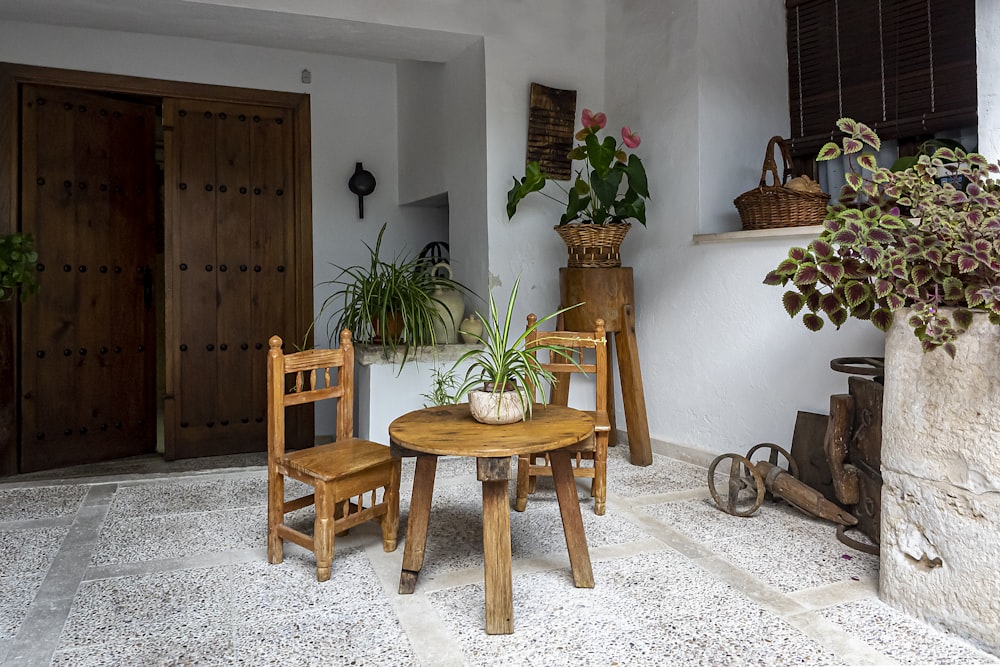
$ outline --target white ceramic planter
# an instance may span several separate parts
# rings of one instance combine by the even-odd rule
[[[941,349],[925,355],[907,323],[908,313],[899,311],[887,336],[886,351],[882,454],[883,491],[880,578],[880,597],[886,602],[928,622],[961,634],[993,653],[1000,652],[1000,410],[1000,328],[990,324],[985,315],[976,315],[972,328],[958,339],[956,356],[953,360]]]
[[[474,419],[485,424],[507,424],[524,420],[524,411],[519,394],[515,391],[507,391],[499,393],[476,390],[468,392],[470,411]]]

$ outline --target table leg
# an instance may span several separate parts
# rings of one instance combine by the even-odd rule
[[[564,450],[550,451],[550,463],[564,530],[575,587],[593,588],[595,584],[582,519],[577,489],[570,460],[570,453]]]
[[[513,634],[513,617],[510,521],[510,508],[508,490],[508,483],[511,473],[511,457],[499,459],[477,459],[477,476],[483,483],[483,519],[485,604],[486,634]]]
[[[406,536],[399,590],[399,594],[412,594],[415,588],[418,574],[422,566],[425,550],[427,530],[432,499],[437,460],[437,456],[429,455],[417,455],[413,488],[410,502]]]

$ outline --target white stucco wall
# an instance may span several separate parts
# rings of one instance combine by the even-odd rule
[[[978,108],[978,127],[979,151],[992,161],[1000,160],[1000,69],[997,65],[1000,61],[1000,4],[992,0],[977,0],[976,5],[977,82]]]
[[[789,246],[809,241],[759,240],[695,246],[694,234],[740,229],[732,199],[757,184],[766,143],[772,135],[788,133],[783,0],[673,0],[609,0],[608,41],[607,97],[614,122],[623,115],[644,140],[638,151],[646,164],[653,198],[648,207],[649,228],[632,230],[622,250],[635,269],[637,329],[651,436],[655,440],[714,452],[743,452],[762,440],[789,446],[797,410],[827,413],[830,394],[846,392],[846,377],[830,370],[829,361],[835,357],[881,354],[885,336],[866,323],[850,322],[842,329],[811,333],[783,312],[780,289],[762,285],[763,276],[784,257]]]

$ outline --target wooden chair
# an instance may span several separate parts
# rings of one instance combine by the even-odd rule
[[[314,552],[316,560],[317,581],[327,581],[331,575],[335,536],[365,521],[374,520],[380,522],[384,551],[395,550],[399,517],[400,460],[391,458],[388,446],[353,437],[354,352],[349,330],[341,331],[339,349],[317,349],[288,354],[281,352],[282,340],[277,336],[270,338],[267,365],[268,454],[268,561],[273,564],[283,562],[283,540],[288,540]],[[285,452],[285,410],[291,407],[328,399],[337,399],[337,432],[335,442]],[[312,537],[285,524],[285,514],[310,505],[316,506]],[[312,486],[314,493],[292,500],[285,500],[284,480],[286,476]],[[381,502],[376,496],[381,488]],[[331,381],[332,370],[337,380]]]
[[[592,478],[591,493],[595,500],[594,510],[597,515],[604,515],[606,506],[606,479],[607,453],[611,427],[608,415],[607,385],[608,369],[607,340],[603,319],[596,319],[595,332],[534,331],[528,335],[525,345],[526,349],[539,344],[555,344],[571,349],[578,366],[565,359],[546,351],[535,352],[542,368],[556,374],[556,381],[551,388],[550,403],[568,406],[570,380],[573,373],[585,373],[593,377],[596,387],[595,409],[590,412],[595,422],[595,437],[592,445],[570,447],[574,454],[574,477]],[[515,511],[525,511],[528,494],[534,492],[536,477],[552,475],[547,455],[519,455],[515,505]],[[584,363],[583,352],[587,349],[595,349],[595,363]],[[528,328],[532,327],[538,319],[531,313],[528,317]],[[592,461],[592,465],[584,466],[583,461]],[[549,355],[542,360],[539,355]]]

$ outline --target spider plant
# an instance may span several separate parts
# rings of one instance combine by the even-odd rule
[[[327,322],[327,334],[333,338],[344,328],[351,329],[355,342],[381,345],[385,353],[394,354],[399,346],[404,348],[403,365],[410,346],[437,345],[434,329],[434,323],[443,324],[442,316],[437,306],[440,302],[433,294],[439,290],[458,290],[464,293],[471,293],[464,285],[427,269],[425,259],[418,257],[411,258],[400,252],[390,261],[383,260],[380,255],[381,244],[387,224],[383,224],[374,247],[365,243],[369,255],[368,263],[344,267],[334,265],[340,272],[335,279],[320,284],[334,286],[334,291],[322,302],[320,314],[333,307]]]
[[[541,397],[539,402],[544,403],[543,383],[551,383],[555,381],[554,375],[542,367],[533,353],[540,350],[548,350],[550,354],[564,358],[576,364],[571,348],[555,344],[533,345],[530,349],[526,348],[526,338],[540,325],[581,304],[564,308],[540,318],[515,338],[511,332],[511,327],[520,278],[515,281],[508,300],[504,318],[502,322],[492,290],[489,295],[489,318],[477,313],[483,324],[482,335],[469,334],[484,346],[467,352],[455,362],[452,373],[464,362],[471,361],[463,381],[453,395],[457,399],[481,385],[483,390],[497,394],[507,391],[516,391],[526,417],[530,418],[535,397]]]

